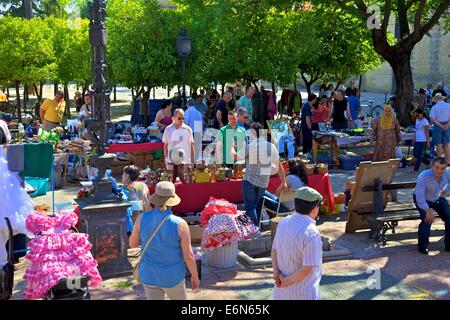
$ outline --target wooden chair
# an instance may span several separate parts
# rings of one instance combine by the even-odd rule
[[[355,182],[351,198],[348,207],[348,219],[345,231],[347,233],[353,233],[359,230],[365,230],[370,229],[369,222],[363,217],[373,213],[373,192],[367,191],[363,191],[363,188],[368,187],[373,187],[377,178],[379,178],[382,184],[388,184],[392,183],[397,169],[400,163],[400,159],[392,159],[388,161],[376,162],[361,162],[356,171],[355,178]],[[383,206],[386,207],[390,192],[387,190],[382,192]]]
[[[266,211],[271,219],[272,218],[279,216],[286,216],[292,214],[294,210],[293,208],[287,208],[291,211],[280,213],[280,208],[283,203],[291,201],[294,201],[295,197],[296,190],[294,189],[290,189],[285,191],[284,191],[280,194],[277,209],[275,211],[265,206],[266,198],[264,198],[262,205],[262,210],[266,210]],[[261,221],[263,220],[261,218],[260,221],[259,227],[261,228],[262,221],[263,222],[270,222],[270,220]]]

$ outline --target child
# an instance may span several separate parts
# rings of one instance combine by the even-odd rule
[[[415,160],[414,172],[418,172],[421,164],[423,155],[426,148],[430,146],[429,124],[428,120],[424,117],[424,112],[422,109],[418,109],[415,111],[416,119],[415,125],[416,131],[415,136],[414,149],[413,153]]]

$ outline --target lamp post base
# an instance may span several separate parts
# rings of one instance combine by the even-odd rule
[[[94,258],[97,261],[100,274],[105,279],[132,274],[132,266],[128,260],[127,250],[128,248],[128,242],[126,216],[126,212],[131,203],[124,201],[117,203],[109,203],[93,204],[89,201],[83,200],[76,200],[80,207],[80,232],[87,233],[92,246],[91,251]]]

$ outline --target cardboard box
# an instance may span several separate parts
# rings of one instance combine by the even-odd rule
[[[133,163],[133,164],[142,169],[146,169],[148,165],[150,168],[152,165],[152,161],[153,157],[149,150],[148,152],[132,153],[131,152],[131,156]]]
[[[191,242],[192,244],[196,244],[201,243],[202,238],[203,230],[200,226],[201,217],[197,216],[188,216],[182,218],[188,223],[191,236]]]
[[[132,161],[129,160],[123,161],[115,159],[112,163],[111,166],[112,175],[115,176],[117,176],[122,175],[123,169],[124,167],[132,164]]]
[[[165,161],[161,159],[162,160],[153,160],[152,163],[152,169],[165,169],[166,167]]]

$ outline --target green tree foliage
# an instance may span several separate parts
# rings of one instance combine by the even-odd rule
[[[40,82],[51,78],[55,65],[53,46],[52,39],[48,36],[51,32],[46,22],[39,18],[29,20],[8,16],[1,19],[0,28],[0,34],[2,34],[2,44],[0,47],[0,82],[13,82],[16,87],[16,94],[19,94],[19,84],[27,84]],[[20,117],[20,108],[19,110],[19,119]]]
[[[65,85],[72,81],[84,87],[91,76],[90,67],[90,55],[89,32],[89,21],[85,19],[79,19],[76,21],[68,21],[63,19],[53,18],[49,18],[45,20],[51,31],[50,35],[52,40],[54,52],[55,63],[55,67],[52,80],[54,80]]]
[[[320,6],[310,9],[301,8],[293,10],[292,17],[296,24],[291,29],[291,41],[295,43],[297,50],[295,51],[300,73],[305,82],[309,93],[312,84],[319,80],[330,82],[345,80],[353,76],[358,76],[381,65],[382,59],[375,51],[373,47],[370,32],[359,19],[338,8],[330,8],[326,6]]]
[[[323,5],[332,8],[338,8],[362,21],[371,32],[373,47],[378,54],[389,63],[392,68],[396,81],[398,101],[400,108],[400,120],[403,125],[407,125],[411,122],[409,114],[412,106],[414,84],[413,83],[411,63],[411,55],[414,48],[433,27],[441,21],[446,24],[450,16],[450,0],[329,0],[296,1],[282,0],[272,0],[280,8],[286,8],[300,7],[306,2],[312,2],[314,6]],[[395,18],[399,31],[398,37],[393,41],[388,28],[391,18]]]
[[[65,7],[70,4],[71,0],[28,0],[32,2],[32,6],[33,16],[45,17],[52,16],[61,18],[68,17],[65,11]],[[17,17],[25,17],[25,0],[0,0],[0,14],[10,14]]]
[[[122,84],[130,88],[136,88],[172,85],[179,83],[181,78],[178,58],[175,47],[175,41],[180,25],[177,13],[160,7],[158,1],[152,0],[109,0],[107,6],[107,17],[108,45],[107,57],[112,73],[113,82]]]
[[[272,6],[268,6],[264,1],[252,1],[248,0],[238,1],[229,0],[221,1],[198,1],[176,1],[183,6],[183,14],[190,16],[189,30],[193,37],[193,55],[188,66],[188,78],[196,77],[194,81],[206,83],[215,82],[231,82],[239,80],[249,83],[254,83],[260,79],[282,83],[290,83],[294,77],[296,72],[295,62],[292,58],[292,52],[294,48],[285,42],[286,31],[286,17],[284,13],[277,12]]]

